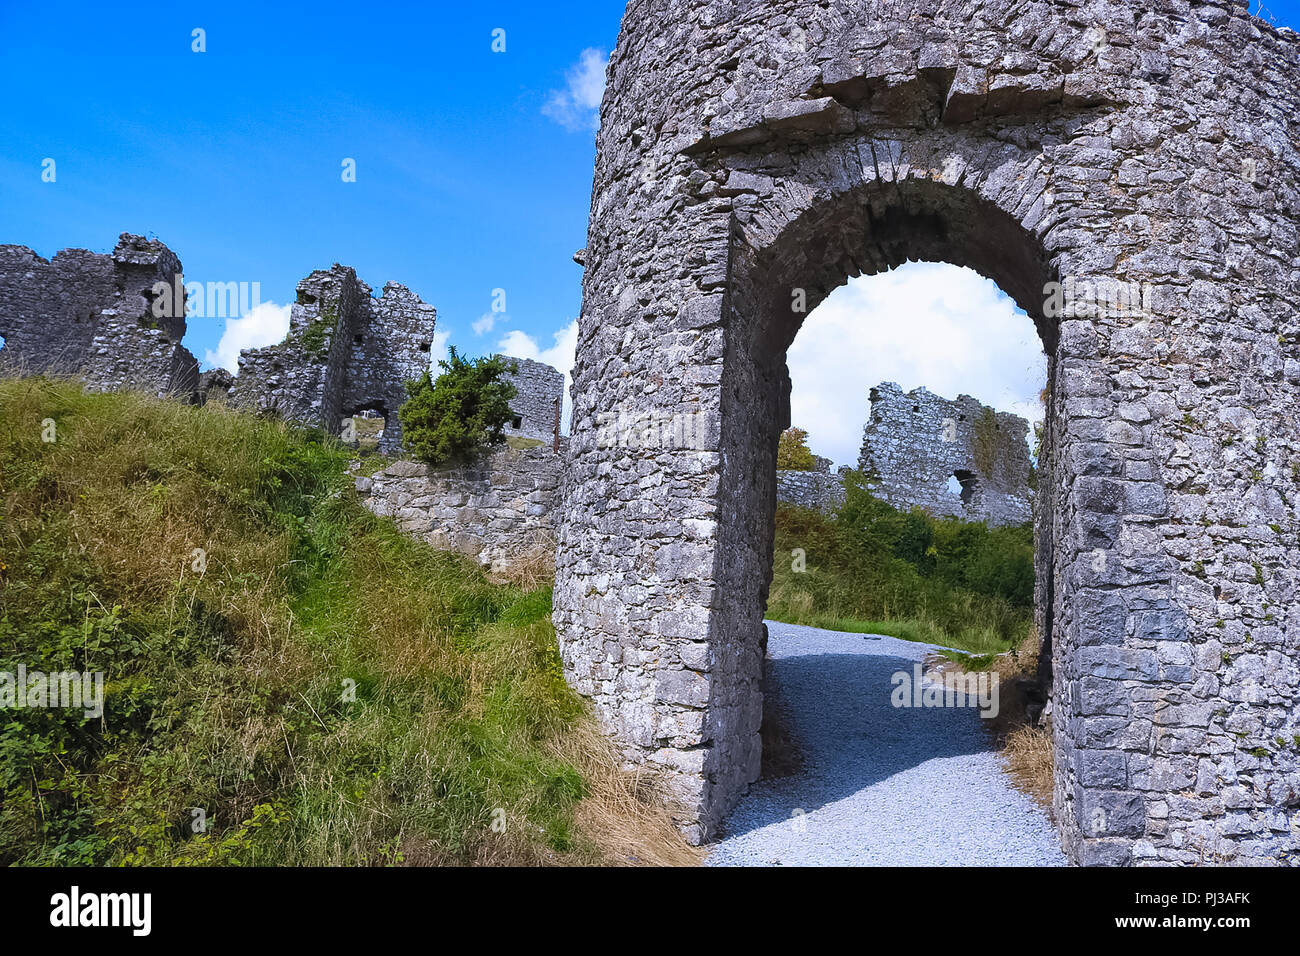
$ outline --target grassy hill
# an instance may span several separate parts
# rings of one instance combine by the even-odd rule
[[[73,382],[0,378],[0,671],[102,671],[106,701],[101,718],[73,709],[8,708],[0,725],[0,864],[339,865],[502,863],[696,862],[655,800],[624,773],[563,678],[550,616],[551,590],[494,582],[469,561],[413,542],[359,506],[347,468],[353,453],[322,436],[212,406],[200,409],[132,394],[87,394]]]

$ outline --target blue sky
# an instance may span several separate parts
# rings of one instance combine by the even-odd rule
[[[181,257],[187,281],[260,282],[262,300],[288,303],[299,278],[339,260],[378,290],[389,279],[405,283],[439,309],[439,327],[470,352],[490,351],[505,330],[518,328],[544,345],[579,312],[581,271],[570,255],[584,245],[595,147],[590,113],[572,98],[568,76],[581,67],[584,49],[607,53],[616,39],[623,6],[619,0],[572,3],[423,4],[331,3],[21,4],[0,1],[0,78],[8,91],[0,108],[0,241],[28,245],[47,258],[66,246],[110,251],[121,231],[157,235]],[[191,319],[186,344],[202,359],[224,333],[224,319]],[[507,321],[477,336],[470,325],[491,311],[493,289],[505,289]],[[342,159],[356,159],[356,183],[342,182]],[[41,182],[41,163],[55,158],[57,181]],[[206,30],[206,53],[191,51],[195,27]],[[493,29],[505,29],[505,53],[492,52]]]
[[[624,6],[622,0],[463,4],[308,3],[25,4],[0,0],[0,81],[7,92],[0,107],[0,242],[26,244],[47,258],[66,246],[109,252],[121,231],[155,235],[181,256],[187,281],[259,283],[264,307],[241,320],[191,317],[185,342],[202,361],[234,368],[238,347],[279,340],[298,279],[337,261],[352,266],[377,292],[388,279],[405,283],[439,310],[437,352],[450,342],[472,355],[500,351],[570,367],[582,273],[570,256],[585,243],[594,153],[595,109]],[[1032,324],[991,282],[952,267],[920,264],[847,284],[810,316],[789,354],[794,423],[808,429],[813,450],[843,464],[855,460],[870,385],[887,380],[953,397],[961,390],[999,408],[1035,418],[1044,365]],[[1284,0],[1264,9],[1280,25],[1300,26],[1300,0]],[[56,181],[41,181],[44,159],[56,160]],[[343,182],[342,162],[356,161],[356,182]],[[194,29],[203,29],[206,52],[193,52]],[[505,291],[505,313],[491,311],[497,289]],[[495,30],[504,30],[505,52],[493,52]]]

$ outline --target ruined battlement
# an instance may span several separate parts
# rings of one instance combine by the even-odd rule
[[[922,387],[906,393],[895,383],[883,383],[872,389],[870,417],[864,431],[859,467],[872,482],[872,492],[890,504],[905,510],[917,505],[935,516],[950,516],[997,525],[1022,524],[1032,520],[1032,499],[1029,485],[1032,469],[1027,443],[1028,421],[1010,413],[998,412],[966,394],[949,401]]]
[[[180,344],[186,330],[184,308],[155,310],[156,287],[183,288],[181,260],[162,241],[123,233],[111,255],[67,248],[48,261],[23,245],[0,245],[0,334],[5,340],[5,365],[31,372],[81,375],[95,389],[135,388],[158,395],[193,394],[198,382],[198,360]]]
[[[222,368],[199,374],[197,359],[184,347],[186,290],[180,259],[160,240],[123,233],[111,255],[67,248],[48,261],[23,245],[0,245],[0,329],[5,367],[27,372],[77,375],[93,390],[133,388],[201,403],[213,399],[341,434],[355,416],[377,421],[377,448],[388,455],[400,452],[401,435],[397,412],[406,397],[405,383],[429,369],[437,315],[435,308],[399,282],[386,282],[379,297],[348,265],[313,271],[298,283],[286,339],[274,345],[241,351],[237,377]],[[512,379],[519,392],[510,405],[515,415],[506,434],[545,440],[558,450],[564,375],[544,362],[506,356],[519,365]]]
[[[400,283],[388,282],[378,298],[350,267],[335,264],[330,270],[316,270],[299,282],[286,339],[277,345],[241,351],[238,376],[230,392],[231,403],[322,428],[338,435],[346,419],[365,413],[385,420],[377,447],[389,455],[400,449],[400,425],[396,413],[406,398],[405,383],[428,368],[436,323],[436,310]]]
[[[515,417],[504,430],[507,435],[544,440],[557,444],[560,433],[564,384],[564,375],[552,366],[534,360],[498,355],[497,357],[517,365],[517,372],[509,377],[517,389],[517,395],[509,403]]]

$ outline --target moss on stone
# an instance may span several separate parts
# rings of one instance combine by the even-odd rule
[[[972,453],[976,465],[983,475],[992,477],[997,462],[1000,438],[995,412],[986,406],[973,423]]]

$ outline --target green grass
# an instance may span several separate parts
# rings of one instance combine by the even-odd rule
[[[429,549],[361,508],[351,487],[348,450],[329,439],[213,406],[200,409],[132,394],[86,394],[75,383],[0,378],[0,669],[102,671],[106,710],[100,720],[66,709],[8,708],[0,725],[0,864],[315,865],[593,861],[602,858],[601,834],[584,830],[577,812],[603,772],[602,755],[592,756],[585,707],[563,680],[550,614],[550,587],[528,591],[491,581],[466,558]],[[43,422],[53,419],[58,440],[42,441]]]
[[[953,648],[974,655],[996,655],[1021,644],[1032,624],[1033,567],[1031,528],[986,528],[983,524],[932,518],[916,510],[903,513],[874,498],[859,475],[849,481],[846,505],[835,517],[783,504],[777,510],[773,579],[766,614],[776,620],[856,633],[874,633]]]
[[[520,436],[506,436],[505,443],[511,448],[519,450],[542,446],[547,444],[544,440],[524,437]]]

